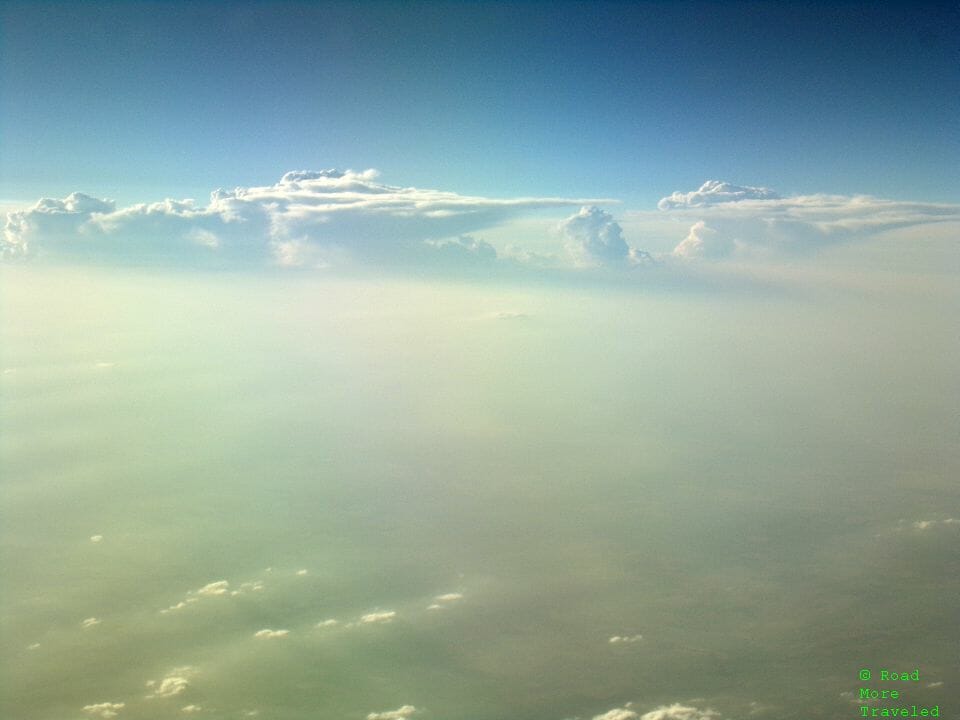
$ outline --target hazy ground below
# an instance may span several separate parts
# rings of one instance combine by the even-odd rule
[[[8,270],[0,278],[2,585],[1,715],[12,720],[219,718],[358,720],[387,711],[439,720],[564,720],[626,707],[640,715],[673,702],[734,718],[855,718],[860,668],[920,669],[921,681],[899,686],[909,704],[941,704],[945,718],[959,710],[957,648],[960,601],[960,432],[956,293],[934,292],[686,292],[585,289],[176,273]]]

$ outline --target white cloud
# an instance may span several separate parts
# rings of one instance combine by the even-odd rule
[[[317,623],[315,627],[321,628],[332,627],[337,625],[340,623],[335,619],[327,619]]]
[[[405,705],[395,710],[379,712],[372,712],[367,715],[367,720],[403,720],[412,716],[417,712],[416,708],[411,705]]]
[[[724,182],[713,180],[708,180],[698,190],[685,193],[675,191],[670,196],[662,198],[658,203],[658,209],[665,210],[686,207],[699,207],[751,199],[758,200],[779,199],[780,196],[770,189],[759,187],[739,186]]]
[[[296,572],[297,577],[298,576],[305,576],[308,574],[308,570],[304,569],[301,569]]]
[[[436,601],[444,603],[457,601],[463,599],[464,595],[461,593],[454,592],[452,593],[447,593],[439,595],[434,598]]]
[[[913,528],[917,530],[922,531],[938,527],[951,526],[955,525],[960,527],[960,520],[953,518],[948,518],[940,521],[934,520],[925,520],[915,521],[913,524]]]
[[[675,703],[669,706],[662,706],[642,715],[640,720],[713,720],[720,717],[720,714],[711,709],[702,710],[694,707],[686,706]]]
[[[637,713],[627,708],[614,708],[600,715],[594,716],[592,720],[632,720],[638,717]]]
[[[255,632],[253,637],[262,638],[268,638],[268,639],[285,637],[289,634],[289,630],[284,629],[280,630],[264,629]]]
[[[712,181],[692,193],[676,193],[660,201],[661,215],[691,222],[687,236],[673,249],[673,256],[684,259],[771,258],[811,253],[826,247],[867,237],[885,230],[935,223],[960,221],[960,205],[893,201],[864,196],[808,195],[782,198],[767,188],[743,187]]]
[[[360,623],[366,624],[391,622],[397,615],[396,611],[383,611],[381,612],[375,612],[363,615],[359,620]]]
[[[633,643],[641,641],[643,639],[643,635],[638,634],[630,636],[621,636],[617,635],[610,637],[608,641],[610,644]]]
[[[195,591],[197,595],[208,597],[227,594],[229,590],[229,582],[225,580],[212,582]]]
[[[91,617],[83,620],[81,624],[83,628],[88,628],[93,627],[100,624],[101,620],[95,617]]]
[[[202,712],[203,707],[198,705],[192,704],[185,706],[181,708],[181,712],[188,714],[192,714]]]
[[[27,650],[35,650],[41,647],[41,644],[37,642],[38,643],[33,643],[28,646],[27,645]]]
[[[687,236],[681,243],[677,245],[673,252],[675,256],[686,258],[721,258],[731,255],[736,244],[727,237],[718,234],[718,231],[706,225],[705,221],[699,221],[691,227]]]
[[[155,688],[146,698],[167,698],[179,695],[187,689],[190,678],[194,672],[194,668],[190,666],[185,666],[174,669],[158,683],[152,680],[147,682],[147,687]]]
[[[103,535],[94,535],[89,538],[89,540],[93,543],[100,543],[103,539]]]
[[[464,196],[452,192],[386,185],[376,181],[376,171],[289,171],[274,185],[214,191],[207,206],[198,206],[191,200],[168,200],[116,209],[115,203],[76,193],[63,200],[42,199],[31,209],[8,213],[2,243],[4,257],[51,255],[91,260],[215,263],[246,263],[317,267],[358,263],[430,265],[470,264],[493,261],[496,254],[492,246],[467,234],[546,208],[568,207],[602,200],[527,197],[504,199]]]
[[[116,717],[121,710],[125,707],[125,703],[121,702],[119,703],[103,702],[101,703],[91,704],[83,707],[83,712],[91,716],[103,718],[111,718]]]
[[[605,266],[609,267],[626,266],[646,263],[651,261],[650,256],[643,251],[630,248],[622,236],[622,228],[609,213],[595,206],[584,206],[577,213],[568,217],[559,224],[558,229],[563,237],[566,250],[577,266],[584,267]]]

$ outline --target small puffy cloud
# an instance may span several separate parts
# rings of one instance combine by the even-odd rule
[[[97,534],[98,535],[94,535],[89,538],[90,542],[95,543],[100,543],[103,539],[103,535]]]
[[[615,635],[609,638],[608,643],[613,644],[634,643],[642,640],[643,636],[639,634],[629,636],[625,636]]]
[[[960,520],[953,518],[948,518],[943,520],[925,520],[915,521],[912,526],[915,529],[921,531],[927,530],[939,527],[946,527],[955,526],[960,527]]]
[[[125,703],[102,702],[83,706],[83,712],[90,716],[109,719],[117,716],[121,710],[125,707]]]
[[[185,706],[181,708],[181,712],[188,714],[192,714],[202,712],[202,706],[193,704]]]
[[[27,646],[27,650],[35,650],[41,647],[41,643],[33,643]]]
[[[676,193],[658,203],[663,215],[691,222],[687,235],[674,247],[673,256],[684,259],[760,259],[809,254],[823,248],[867,237],[885,230],[935,223],[960,221],[960,205],[894,201],[864,196],[812,195],[781,197],[769,189],[737,186],[710,180],[696,192]]]
[[[637,713],[627,708],[614,708],[602,714],[594,716],[592,720],[633,720],[638,717]]]
[[[740,186],[729,183],[713,180],[708,180],[698,190],[686,193],[675,192],[659,201],[657,206],[662,210],[680,208],[699,207],[746,200],[762,200],[779,199],[780,196],[770,189],[760,187]]]
[[[93,627],[100,624],[101,620],[94,617],[84,619],[81,623],[82,628],[88,628]]]
[[[460,600],[464,597],[462,593],[452,592],[454,593],[447,593],[436,596],[434,599],[439,602],[444,603],[452,602]]]
[[[327,619],[317,623],[316,626],[318,628],[326,628],[333,627],[339,624],[338,620],[334,619]]]
[[[197,595],[208,597],[213,596],[224,595],[229,592],[229,581],[224,580],[209,583],[201,588],[195,591]]]
[[[397,615],[396,611],[384,611],[380,612],[375,612],[366,614],[360,617],[359,622],[363,624],[385,623],[393,621]]]
[[[669,706],[662,706],[642,715],[640,720],[714,720],[720,717],[719,713],[711,709],[700,709],[675,703]]]
[[[372,712],[367,715],[367,720],[404,720],[414,715],[417,711],[415,707],[411,705],[405,705],[395,710],[376,712]]]
[[[524,320],[530,317],[527,313],[516,311],[499,311],[491,314],[490,317],[497,320],[503,320],[507,321],[512,320]]]
[[[296,572],[297,577],[298,576],[305,576],[308,574],[308,570],[304,569],[301,569]]]
[[[151,680],[147,682],[147,686],[153,689],[151,693],[147,695],[147,698],[167,698],[179,695],[185,691],[189,685],[190,679],[194,672],[194,668],[187,666],[172,669],[168,675],[158,682]]]
[[[276,638],[281,638],[286,636],[289,634],[289,630],[284,629],[280,630],[262,629],[254,633],[254,637],[271,639]]]
[[[376,171],[289,171],[274,185],[214,191],[205,207],[188,200],[169,200],[117,209],[113,202],[75,193],[64,200],[42,199],[31,209],[8,213],[1,243],[4,257],[48,256],[111,262],[140,261],[200,264],[269,264],[297,267],[320,267],[358,264],[468,266],[497,259],[493,246],[468,234],[546,208],[559,208],[606,201],[600,200],[530,197],[499,199],[458,195],[453,192],[387,185],[378,181]]]

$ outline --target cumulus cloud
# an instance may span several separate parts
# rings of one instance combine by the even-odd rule
[[[770,258],[808,254],[826,247],[863,238],[885,230],[934,223],[960,221],[960,205],[894,201],[864,196],[813,195],[781,197],[769,189],[736,186],[711,180],[692,193],[676,193],[660,201],[658,206],[667,215],[691,222],[687,235],[674,247],[673,256],[684,259]]]
[[[915,521],[912,526],[916,530],[923,531],[939,527],[957,526],[960,527],[960,520],[953,518],[948,518],[943,520],[923,520]]]
[[[698,190],[685,193],[675,191],[670,196],[662,198],[658,203],[658,208],[665,210],[683,207],[699,207],[743,200],[760,200],[779,199],[780,196],[770,189],[760,187],[740,186],[729,183],[713,180],[708,180]]]
[[[332,627],[337,625],[340,623],[335,619],[327,619],[317,623],[315,627],[321,628]]]
[[[457,601],[463,599],[464,595],[461,593],[455,592],[438,595],[434,599],[439,602],[444,603]]]
[[[121,710],[125,707],[125,703],[102,702],[83,706],[83,712],[93,717],[105,718],[109,719],[117,716]]]
[[[633,720],[638,717],[637,713],[627,708],[614,708],[602,714],[594,716],[592,720]]]
[[[711,709],[700,709],[675,703],[668,706],[662,706],[642,715],[640,720],[714,720],[720,717],[719,713]]]
[[[202,712],[203,707],[198,705],[192,704],[185,706],[181,708],[181,712],[188,714],[191,714],[195,713]]]
[[[395,619],[397,614],[396,611],[384,611],[365,614],[358,621],[363,624],[384,623],[390,622]]]
[[[284,629],[280,630],[262,629],[254,633],[254,637],[271,639],[276,638],[281,638],[286,636],[289,634],[289,630]]]
[[[411,705],[405,705],[395,710],[379,712],[372,712],[367,715],[367,720],[403,720],[412,716],[417,712],[416,708]]]
[[[43,198],[31,209],[8,213],[2,243],[4,257],[43,256],[138,261],[260,263],[305,267],[367,263],[400,265],[489,263],[497,256],[491,245],[468,234],[544,208],[568,207],[601,200],[529,197],[498,199],[460,195],[456,193],[382,184],[373,170],[363,172],[328,170],[288,172],[274,185],[213,191],[206,207],[189,200],[169,200],[117,209],[114,202],[75,193],[62,200]]]
[[[84,619],[81,623],[82,628],[88,628],[93,627],[100,624],[101,620],[94,617]]]
[[[644,636],[638,634],[630,636],[625,636],[615,635],[609,638],[608,642],[611,644],[634,643],[642,640]]]
[[[643,251],[629,248],[622,235],[622,228],[609,213],[595,206],[584,206],[578,212],[562,221],[558,228],[563,237],[567,252],[578,266],[585,267],[607,266],[612,267],[643,263],[651,259],[649,255]]]
[[[94,535],[89,538],[89,540],[93,543],[100,543],[103,539],[103,535]]]
[[[231,589],[229,581],[225,580],[219,580],[207,584],[199,589],[188,591],[184,599],[160,611],[161,615],[180,610],[203,599],[221,597],[233,597],[250,592],[258,592],[264,590],[264,584],[260,580],[244,582],[236,589]]]
[[[201,588],[195,591],[197,595],[208,597],[213,596],[224,595],[229,592],[229,581],[222,580],[209,583]]]
[[[159,682],[151,680],[146,683],[147,687],[152,688],[152,692],[147,695],[147,698],[167,698],[179,695],[185,691],[189,685],[190,679],[194,672],[194,668],[187,666],[174,669],[165,677]]]

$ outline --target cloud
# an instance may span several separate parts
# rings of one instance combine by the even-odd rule
[[[444,603],[449,602],[457,601],[463,599],[464,595],[461,593],[454,592],[452,593],[447,593],[439,595],[434,598],[436,601]]]
[[[199,206],[192,200],[167,200],[117,209],[114,202],[75,193],[62,200],[43,198],[31,209],[8,213],[2,241],[3,257],[64,257],[91,261],[238,264],[269,264],[298,267],[317,267],[363,264],[458,266],[489,263],[497,258],[493,246],[468,234],[539,210],[610,201],[540,197],[498,199],[460,195],[452,192],[386,185],[377,181],[377,171],[289,171],[274,185],[213,191],[207,206]]]
[[[630,636],[621,636],[617,635],[610,637],[608,641],[610,644],[633,643],[641,641],[643,639],[643,635],[638,634]]]
[[[711,181],[692,193],[676,193],[658,202],[662,214],[691,222],[687,235],[674,248],[672,255],[680,259],[775,258],[810,254],[824,248],[864,238],[886,230],[933,223],[960,221],[960,205],[894,201],[864,196],[814,195],[782,197],[765,188],[750,188]]]
[[[201,712],[203,708],[201,706],[193,704],[183,706],[180,711],[187,714],[191,714]]]
[[[208,597],[222,595],[229,593],[229,581],[222,580],[209,583],[201,588],[195,591],[197,595]]]
[[[358,621],[363,624],[384,623],[390,622],[395,619],[397,613],[394,611],[385,611],[381,612],[375,612],[363,615]]]
[[[121,710],[125,707],[125,703],[121,702],[119,703],[104,702],[100,703],[92,704],[83,707],[83,712],[93,717],[108,718],[116,717]]]
[[[566,249],[576,265],[583,267],[605,266],[610,267],[635,265],[650,261],[650,256],[643,251],[630,248],[622,236],[622,228],[609,213],[595,206],[584,206],[578,212],[562,221],[557,228],[563,237]]]
[[[713,180],[708,180],[698,190],[686,193],[676,192],[667,197],[662,198],[658,203],[658,209],[666,210],[684,207],[699,207],[751,199],[758,200],[779,199],[780,196],[770,189],[759,187],[739,186],[724,182]]]
[[[416,708],[411,705],[405,705],[395,710],[379,712],[372,712],[367,715],[367,720],[403,720],[412,716],[417,712]]]
[[[681,243],[677,245],[673,252],[675,256],[686,258],[721,258],[731,254],[735,246],[734,242],[728,238],[718,234],[717,230],[707,226],[704,221],[699,221],[691,227],[687,236]]]
[[[638,717],[637,713],[627,708],[614,708],[600,715],[594,716],[592,720],[633,720]]]
[[[296,575],[299,576],[305,576],[309,573],[307,569],[301,569],[297,571],[296,570]]]
[[[940,521],[934,520],[923,520],[915,521],[912,526],[915,529],[919,531],[924,531],[933,528],[939,527],[956,526],[960,527],[960,520],[953,518],[948,518]]]
[[[82,628],[88,628],[93,627],[100,624],[101,620],[95,617],[91,617],[83,620],[81,624]]]
[[[90,542],[95,543],[100,543],[103,539],[103,535],[94,535],[89,538]]]
[[[289,630],[284,629],[280,630],[264,629],[254,632],[254,637],[271,639],[284,637],[289,634]]]
[[[184,599],[160,611],[161,615],[182,609],[205,598],[226,597],[233,597],[250,592],[258,592],[264,590],[264,584],[260,580],[244,582],[236,589],[231,590],[229,581],[225,580],[211,582],[196,590],[189,590]]]
[[[190,666],[185,666],[174,669],[158,683],[153,680],[148,680],[146,686],[154,689],[146,697],[151,699],[156,698],[167,698],[179,695],[186,690],[189,685],[189,681],[194,672],[194,668]]]
[[[702,710],[694,707],[686,706],[675,703],[669,706],[662,706],[642,715],[640,720],[714,720],[720,717],[720,714],[711,709]]]

